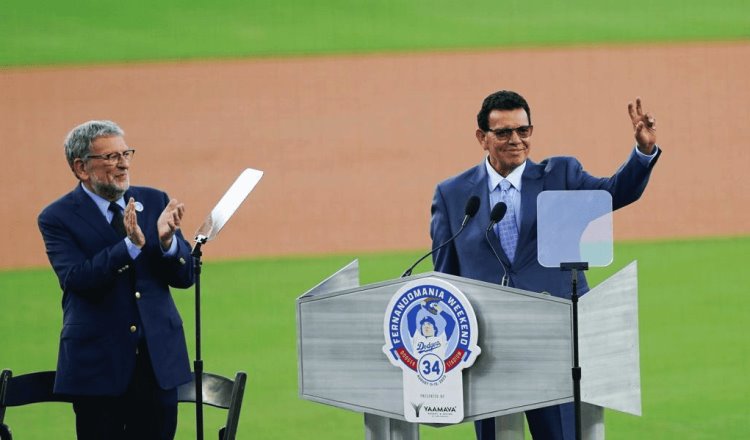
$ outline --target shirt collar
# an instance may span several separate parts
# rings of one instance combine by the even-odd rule
[[[517,167],[505,178],[498,173],[491,165],[489,162],[489,155],[485,160],[485,165],[489,179],[488,178],[489,191],[492,192],[499,184],[503,180],[507,179],[516,190],[521,191],[521,187],[522,175],[525,169],[526,161],[524,161],[521,165]]]
[[[81,183],[81,186],[84,191],[95,203],[102,214],[106,217],[109,209],[110,202],[97,194],[88,189],[85,185]],[[124,197],[120,197],[120,198],[114,202],[124,210],[125,208]]]

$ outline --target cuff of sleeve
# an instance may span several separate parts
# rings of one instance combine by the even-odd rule
[[[131,259],[135,260],[140,254],[142,250],[135,245],[134,245],[131,240],[127,237],[123,240],[125,241],[128,253],[130,255]]]
[[[172,257],[177,255],[177,238],[178,237],[174,236],[171,243],[170,248],[166,251],[159,246],[162,251],[163,256],[166,257]]]
[[[646,166],[649,166],[654,159],[656,158],[659,151],[659,146],[655,143],[653,153],[649,155],[641,152],[638,148],[637,143],[634,147],[634,149],[636,156],[641,163]]]

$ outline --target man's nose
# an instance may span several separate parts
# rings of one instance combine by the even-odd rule
[[[508,142],[511,144],[518,144],[522,141],[520,136],[515,129],[511,133],[511,135]]]

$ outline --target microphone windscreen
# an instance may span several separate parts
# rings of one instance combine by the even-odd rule
[[[490,218],[493,223],[497,223],[501,221],[505,214],[507,210],[507,205],[503,202],[497,202],[492,209],[490,214]]]
[[[473,217],[478,211],[480,204],[480,200],[478,196],[474,195],[474,196],[470,197],[467,202],[465,208],[465,215],[469,217]]]

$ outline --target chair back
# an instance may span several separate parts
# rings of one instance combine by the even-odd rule
[[[53,393],[55,378],[55,371],[45,371],[13,376],[11,370],[5,369],[0,374],[0,440],[12,440],[12,435],[10,429],[4,422],[6,408],[44,402],[73,402],[73,396],[57,394]],[[220,430],[219,440],[235,440],[246,380],[246,373],[238,371],[234,380],[211,373],[203,373],[202,380],[202,395],[204,404],[228,410],[226,425]],[[178,387],[178,402],[196,402],[195,387],[195,381],[191,382]]]
[[[11,430],[4,422],[4,418],[7,407],[12,407],[44,402],[72,402],[72,396],[57,394],[53,393],[55,378],[55,371],[45,371],[13,376],[11,370],[5,369],[0,374],[0,440],[12,440],[12,435]]]
[[[244,393],[246,378],[246,373],[242,372],[238,372],[235,376],[234,380],[211,373],[203,373],[202,378],[202,403],[208,405],[228,410],[226,424],[220,431],[219,436],[219,440],[235,440]],[[178,402],[196,402],[195,382],[194,380],[178,387]]]

